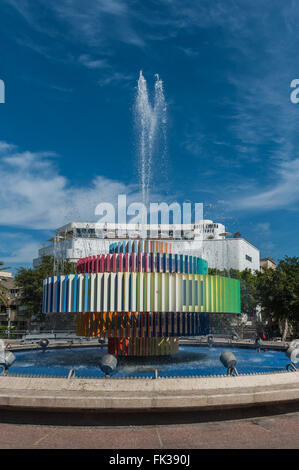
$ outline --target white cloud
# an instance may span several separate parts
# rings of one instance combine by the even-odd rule
[[[252,186],[251,191],[246,191],[246,196],[234,197],[233,207],[237,209],[253,209],[257,211],[262,210],[274,210],[283,208],[286,209],[293,209],[295,204],[299,202],[299,158],[289,161],[283,161],[277,166],[275,171],[276,177],[271,185],[264,189],[253,187]],[[254,195],[248,196],[248,192]]]
[[[118,85],[119,83],[123,83],[125,84],[132,80],[133,80],[134,77],[132,75],[126,74],[119,72],[111,72],[110,74],[105,77],[98,80],[98,84],[102,87],[107,85],[114,84]]]
[[[0,226],[19,227],[39,230],[54,229],[71,221],[81,220],[88,221],[96,220],[94,213],[95,208],[99,202],[116,202],[118,194],[127,194],[128,199],[140,200],[138,189],[136,185],[126,185],[119,181],[109,179],[97,174],[90,183],[82,186],[73,186],[66,177],[62,176],[56,166],[57,160],[52,152],[46,152],[34,153],[29,151],[23,152],[7,151],[0,160],[0,175],[1,181],[6,183],[0,185]]]
[[[78,60],[81,64],[90,69],[102,69],[109,68],[109,65],[106,59],[96,59],[87,54],[83,54],[79,56]]]
[[[60,35],[93,46],[104,46],[108,40],[115,39],[121,42],[139,47],[144,47],[144,42],[133,26],[131,20],[134,15],[134,8],[132,8],[125,2],[121,0],[84,0],[84,8],[82,5],[82,0],[63,0],[52,2],[45,0],[36,0],[32,3],[27,0],[4,0],[17,10],[20,15],[35,29],[40,32],[46,33],[51,36],[56,35]],[[54,15],[63,25],[63,29],[56,27],[54,32],[45,21],[45,17],[49,16]]]

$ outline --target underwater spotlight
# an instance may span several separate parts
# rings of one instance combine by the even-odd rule
[[[0,352],[0,368],[2,368],[3,374],[6,375],[10,366],[14,363],[16,359],[15,355],[11,352],[4,349],[3,348]]]
[[[298,362],[299,348],[299,343],[295,343],[294,345],[289,347],[286,352],[287,358],[288,356],[291,360],[291,363],[288,363],[286,366],[286,370],[294,371],[298,370],[296,368],[296,363]]]
[[[105,373],[106,377],[109,377],[114,370],[116,369],[117,365],[117,359],[114,355],[108,354],[101,358],[100,366],[101,370]]]
[[[260,352],[262,345],[262,340],[257,336],[255,340],[255,341],[254,345],[258,353],[259,352]]]
[[[237,360],[234,354],[230,351],[225,351],[221,354],[220,358],[220,362],[221,361],[225,368],[227,368],[227,375],[231,376],[236,375],[238,375],[237,369],[235,367]]]
[[[38,344],[39,344],[40,347],[45,350],[49,344],[49,340],[45,338],[46,339],[41,339]]]

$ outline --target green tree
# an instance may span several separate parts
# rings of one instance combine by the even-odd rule
[[[284,259],[279,261],[276,270],[268,268],[261,272],[257,273],[257,290],[258,296],[264,316],[278,322],[283,323],[282,340],[285,341],[288,331],[289,325],[299,320],[299,257],[291,257],[285,256]]]
[[[33,314],[36,315],[41,314],[43,293],[43,280],[46,278],[54,275],[54,262],[52,257],[47,256],[42,258],[42,262],[38,267],[32,268],[19,268],[19,269],[15,277],[16,283],[21,289],[21,303],[26,309],[27,315],[30,319]],[[55,275],[72,273],[76,273],[76,264],[63,259],[60,263],[56,263],[56,270]]]

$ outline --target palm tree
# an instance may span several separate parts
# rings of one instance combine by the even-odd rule
[[[4,304],[5,307],[8,307],[9,297],[9,291],[2,283],[3,280],[5,282],[6,280],[4,276],[1,276],[1,271],[4,271],[11,268],[6,267],[2,266],[5,264],[1,261],[0,262],[0,302]]]

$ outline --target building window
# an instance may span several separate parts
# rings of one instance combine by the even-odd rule
[[[244,256],[247,258],[245,259],[249,261],[252,262],[252,257],[251,257],[248,255]]]

